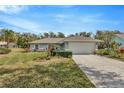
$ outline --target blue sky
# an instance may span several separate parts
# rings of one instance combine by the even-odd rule
[[[57,5],[53,6],[51,5],[47,6],[45,5],[37,6],[39,5],[29,6],[2,6],[1,4],[0,9],[0,28],[8,28],[12,29],[17,32],[30,32],[38,34],[38,33],[51,32],[49,31],[58,32],[62,32],[66,34],[67,35],[71,33],[82,32],[82,31],[91,32],[95,33],[97,29],[98,30],[120,30],[122,33],[124,30],[124,6],[88,6],[84,5],[80,6],[74,6],[70,5],[66,6],[66,5],[61,6]]]

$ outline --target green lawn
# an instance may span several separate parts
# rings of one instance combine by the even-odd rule
[[[0,58],[0,87],[25,87],[31,87],[29,88],[40,87],[54,88],[59,87],[68,87],[68,88],[72,87],[76,88],[75,87],[81,88],[79,87],[95,87],[89,80],[86,76],[78,67],[71,58],[64,58],[52,57],[50,60],[42,59],[47,56],[45,52],[39,52],[23,53],[19,53],[19,52],[12,55],[10,55]]]

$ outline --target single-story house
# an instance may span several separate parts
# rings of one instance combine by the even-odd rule
[[[119,47],[124,48],[124,34],[115,34],[112,39],[112,41],[114,41],[121,44],[121,46]]]
[[[0,41],[0,48],[7,48],[7,42],[3,41]],[[9,48],[16,48],[17,46],[17,44],[15,43],[10,42],[8,45]]]
[[[98,40],[88,37],[77,36],[73,37],[59,38],[46,38],[38,40],[31,42],[29,42],[30,46],[30,47],[31,52],[33,50],[42,50],[40,51],[44,50],[42,51],[48,50],[51,45],[53,46],[58,45],[62,46],[64,49],[65,50],[72,51],[73,54],[91,54],[95,52],[96,48],[96,43],[101,41],[99,40]]]
[[[17,44],[12,42],[8,44],[9,48],[17,48]]]

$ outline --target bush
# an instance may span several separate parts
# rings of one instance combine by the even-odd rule
[[[103,55],[101,56],[105,55],[109,55],[109,57],[114,58],[120,58],[120,55],[117,50],[111,50],[105,49],[107,50],[103,49],[98,50],[96,53],[99,55]]]
[[[106,49],[107,50],[103,49],[101,49],[97,51],[96,54],[101,55],[109,55],[111,51]]]
[[[109,55],[110,51],[108,50],[104,50],[103,53],[103,55]]]
[[[110,54],[109,54],[111,58],[120,58],[120,53],[119,53],[116,51],[111,51]]]
[[[72,57],[72,52],[70,51],[53,51],[53,55],[51,56],[60,56],[69,58]]]
[[[7,54],[11,52],[11,49],[5,48],[0,48],[0,54]]]
[[[120,48],[118,51],[121,53],[124,53],[124,48]]]

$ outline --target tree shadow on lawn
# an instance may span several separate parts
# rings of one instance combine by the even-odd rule
[[[78,64],[80,67],[87,75],[91,80],[92,81],[95,83],[96,87],[109,88],[124,88],[124,80],[120,79],[121,78],[120,74],[118,74],[114,72],[106,72],[102,70],[99,71],[94,68],[90,68],[85,66],[82,66],[82,64]]]

